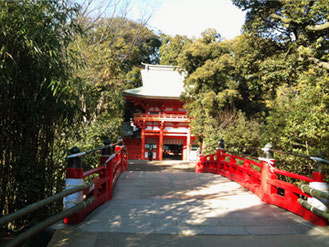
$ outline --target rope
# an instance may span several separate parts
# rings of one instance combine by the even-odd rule
[[[249,158],[253,159],[258,160],[258,157],[253,156],[244,154],[240,154],[228,151],[226,151],[226,152],[235,156],[239,156],[247,158]]]
[[[86,154],[100,150],[111,147],[115,146],[122,142],[122,140],[117,141],[116,143],[107,145],[97,148],[83,152],[78,153],[69,155],[68,154],[67,158],[73,158],[82,156]]]
[[[288,152],[283,151],[281,150],[265,148],[255,147],[243,147],[245,148],[254,149],[258,149],[264,151],[269,151],[282,154],[285,154],[298,157],[307,159],[316,161],[321,162],[328,164],[329,164],[329,161],[320,157],[310,156],[304,155]]]

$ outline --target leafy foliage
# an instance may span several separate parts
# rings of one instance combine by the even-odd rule
[[[76,72],[84,82],[86,90],[81,94],[81,99],[86,117],[81,125],[80,134],[71,144],[76,145],[85,150],[98,146],[107,138],[116,141],[118,136],[122,136],[122,124],[124,120],[125,107],[125,100],[122,93],[125,89],[137,87],[141,85],[141,81],[140,68],[142,63],[158,63],[158,59],[157,51],[160,44],[159,38],[151,31],[141,24],[126,19],[117,17],[119,18],[101,19],[93,29],[88,29],[92,20],[86,19],[82,22],[83,29],[87,31],[82,35],[78,37],[72,45],[73,49],[80,53],[85,62],[85,66]],[[90,163],[91,159],[85,163]],[[96,160],[92,161],[96,164]]]
[[[163,61],[176,65],[187,72],[185,83],[186,92],[182,96],[189,115],[192,119],[191,125],[193,134],[197,135],[207,148],[204,152],[213,152],[219,138],[225,138],[230,150],[237,152],[249,151],[248,146],[261,146],[270,141],[276,148],[295,153],[315,155],[321,152],[328,154],[328,89],[329,52],[328,47],[329,11],[327,1],[281,1],[233,0],[234,4],[247,12],[243,34],[235,39],[223,41],[214,29],[205,30],[201,39],[187,41],[180,36],[166,38],[160,52]],[[313,164],[302,160],[309,166],[305,168],[300,165],[300,160],[290,156],[276,155],[284,169],[308,175]]]
[[[203,142],[206,148],[203,152],[212,152],[220,138],[227,137],[231,145],[243,146],[241,143],[246,141],[241,139],[242,136],[247,137],[251,145],[258,145],[261,140],[261,135],[254,134],[261,132],[262,125],[257,117],[253,119],[248,119],[246,113],[254,116],[263,108],[262,93],[258,91],[262,85],[255,84],[256,80],[248,80],[251,76],[258,77],[259,66],[253,62],[259,57],[264,57],[264,53],[249,53],[253,48],[251,44],[263,44],[267,41],[258,42],[246,35],[231,41],[223,41],[218,33],[212,29],[208,29],[203,34],[201,39],[184,41],[184,45],[177,46],[177,42],[183,39],[179,36],[175,38],[169,38],[170,42],[164,42],[160,50],[161,57],[168,59],[168,54],[162,55],[162,52],[173,50],[175,55],[180,51],[174,63],[187,72],[187,76],[185,80],[185,93],[181,96],[185,103],[185,107],[192,120],[191,125],[192,133],[198,136]],[[249,44],[242,48],[241,43]],[[236,149],[241,151],[241,147]],[[249,57],[245,56],[248,53]]]
[[[79,82],[72,73],[72,62],[75,56],[69,49],[68,45],[73,40],[73,34],[76,30],[75,19],[77,8],[67,6],[65,1],[59,3],[55,1],[23,1],[1,1],[0,6],[0,62],[1,74],[0,85],[1,89],[0,114],[1,133],[0,138],[0,178],[1,214],[7,214],[52,194],[59,189],[62,190],[62,176],[59,165],[54,159],[54,145],[57,131],[72,124],[79,116],[78,100],[76,87]],[[36,216],[47,214],[47,211],[39,211]],[[25,222],[16,222],[18,227]]]
[[[122,18],[99,19],[96,26],[93,19],[82,18],[79,6],[71,6],[65,1],[38,1],[23,0],[19,1],[1,1],[0,6],[0,66],[2,71],[0,84],[1,88],[0,115],[1,136],[0,153],[0,178],[1,214],[7,214],[62,190],[64,186],[67,150],[76,145],[83,151],[100,146],[107,137],[115,141],[122,132],[122,123],[124,119],[125,101],[122,93],[124,89],[135,87],[141,84],[140,69],[141,63],[157,63],[160,41],[156,35],[141,24]],[[60,201],[20,221],[13,222],[10,228],[14,230],[63,208]],[[98,163],[94,156],[85,156],[84,168],[89,169]]]
[[[329,10],[327,1],[261,1],[247,1],[233,0],[236,5],[247,11],[247,17],[245,25],[245,30],[261,37],[269,38],[277,44],[276,55],[259,62],[261,71],[265,72],[260,82],[267,86],[267,90],[271,96],[266,98],[266,102],[269,112],[266,122],[265,135],[275,146],[286,151],[314,155],[323,152],[328,155],[328,107],[328,75],[329,65],[328,61],[329,23],[328,15]],[[291,157],[285,157],[284,168],[300,173],[305,171],[299,160]]]

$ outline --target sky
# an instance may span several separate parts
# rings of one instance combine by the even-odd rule
[[[232,0],[70,0],[84,5],[90,1],[93,2],[88,11],[90,16],[97,16],[101,12],[107,17],[124,15],[127,17],[136,21],[141,20],[148,20],[147,25],[150,29],[156,32],[174,36],[178,34],[196,38],[200,37],[202,32],[209,28],[214,28],[224,39],[231,39],[240,34],[240,31],[245,19],[245,13],[232,4]],[[105,8],[106,12],[102,12]]]
[[[245,19],[245,13],[232,4],[231,0],[158,0],[156,5],[154,7],[153,13],[148,23],[149,26],[154,29],[173,36],[177,34],[184,35],[191,37],[200,37],[201,33],[208,28],[214,28],[224,39],[231,39],[240,34],[240,31]]]

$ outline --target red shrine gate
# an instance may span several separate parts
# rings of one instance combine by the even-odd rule
[[[182,107],[182,103],[178,101],[178,102],[163,100],[161,101],[162,106],[156,106],[160,102],[157,100],[150,100],[142,102],[147,106],[146,113],[135,113],[133,121],[134,125],[140,129],[141,134],[141,138],[125,138],[125,142],[129,153],[129,159],[148,159],[148,153],[151,149],[153,153],[153,159],[160,160],[167,158],[171,158],[185,160],[190,160],[191,145],[194,141],[195,138],[190,136],[189,120],[186,115],[186,111]],[[127,96],[127,100],[137,103],[141,103],[139,99],[133,99]]]
[[[135,109],[139,109],[143,113],[135,113],[133,119],[132,124],[138,128],[140,132],[140,136],[136,137],[125,137],[125,141],[129,155],[129,159],[148,159],[148,154],[151,149],[153,153],[153,159],[162,160],[167,158],[185,160],[190,160],[190,155],[196,151],[191,151],[191,147],[195,141],[195,137],[191,136],[189,124],[190,122],[186,115],[186,111],[183,107],[183,103],[178,99],[183,90],[183,76],[176,71],[174,66],[152,65],[145,65],[146,69],[142,70],[143,87],[124,91],[128,102],[133,105]]]

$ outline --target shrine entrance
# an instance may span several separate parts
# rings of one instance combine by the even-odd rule
[[[152,138],[146,138],[145,148],[144,155],[144,159],[149,159],[150,152],[152,152],[152,160],[157,160],[159,159],[158,150],[158,138],[154,137]]]
[[[127,136],[125,136],[125,142],[128,147],[128,153],[133,153],[128,158],[148,160],[152,156],[152,160],[158,160],[169,159],[190,161],[191,144],[195,137],[190,134],[190,120],[187,116],[187,112],[184,108],[184,102],[180,101],[180,96],[184,89],[184,73],[180,73],[175,66],[144,64],[146,68],[141,71],[143,86],[133,89],[129,89],[124,91],[127,102],[134,108],[129,114],[133,112],[133,118],[130,118],[130,126],[133,126],[132,130],[127,132]],[[132,139],[140,139],[140,148],[134,145]],[[138,130],[141,135],[136,135]]]
[[[183,160],[183,152],[184,142],[184,138],[180,137],[166,137],[164,138],[163,151],[163,159],[178,160]]]
[[[163,159],[178,160],[182,160],[183,146],[184,145],[178,144],[172,144],[170,145],[164,145],[163,148]]]

